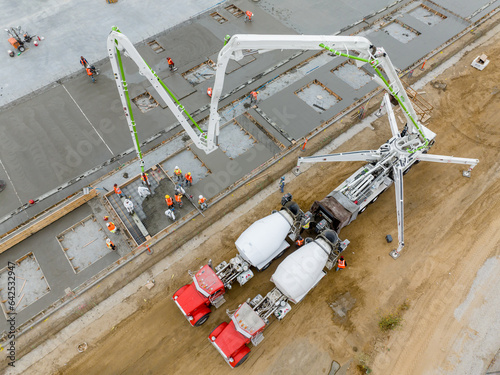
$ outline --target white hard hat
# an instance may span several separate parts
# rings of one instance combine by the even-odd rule
[[[202,199],[204,197],[201,195],[199,195],[199,199]]]
[[[179,169],[179,167],[177,166],[175,166],[175,169]]]
[[[106,244],[107,242],[109,244],[111,241],[108,237],[106,240]]]

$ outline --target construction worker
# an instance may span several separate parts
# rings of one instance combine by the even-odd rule
[[[204,210],[207,208],[206,198],[204,197],[202,196],[204,195],[199,195],[199,199],[198,202],[200,206],[201,209]]]
[[[167,204],[169,209],[173,208],[173,204],[174,205],[172,198],[168,195],[165,195],[165,200]]]
[[[190,172],[189,172],[185,174],[185,183],[186,185],[184,186],[192,186],[192,177]]]
[[[258,93],[259,92],[253,91],[249,94],[251,94],[251,100],[250,104],[256,104],[257,102],[257,97]]]
[[[181,208],[183,206],[182,199],[182,194],[181,194],[177,192],[176,192],[175,196],[174,194],[175,201],[179,208]]]
[[[185,194],[186,193],[184,188],[179,184],[178,183],[175,187],[175,193],[184,196]]]
[[[88,64],[88,62],[82,55],[80,59],[80,64],[85,68],[87,68]]]
[[[108,238],[107,240],[106,238],[106,244],[109,249],[115,251],[116,249],[116,247],[114,243]]]
[[[173,71],[177,69],[175,68],[173,60],[169,57],[167,57],[167,61],[169,66],[170,71]]]
[[[150,186],[150,184],[148,178],[148,174],[146,173],[142,173],[141,176],[141,181],[143,185],[147,185]]]
[[[181,170],[177,165],[174,170],[174,175],[176,179],[176,181],[182,184],[182,172]]]
[[[286,177],[282,176],[279,183],[279,186],[281,193],[284,193],[285,179],[285,178]]]
[[[121,189],[119,188],[117,184],[114,184],[114,192],[118,195],[119,195],[120,198],[123,197]]]
[[[245,22],[250,21],[250,22],[252,21],[253,13],[251,11],[247,10],[245,13]]]
[[[173,221],[175,221],[175,217],[174,208],[170,208],[172,209],[168,209],[165,211],[165,215]]]
[[[224,41],[224,46],[228,43],[231,37],[229,34],[225,36]]]
[[[207,94],[211,99],[212,95],[212,87],[208,87],[207,92]]]
[[[347,265],[345,260],[342,255],[338,260],[338,265],[337,263],[336,271],[339,271],[339,269],[343,269],[346,268],[346,264]]]
[[[134,205],[132,201],[130,199],[126,198],[123,202],[124,205],[127,211],[130,215],[133,215],[134,213]]]
[[[304,240],[300,235],[296,241],[297,248],[298,247],[302,247],[300,246],[304,245]]]
[[[138,189],[138,193],[141,198],[146,198],[146,199],[151,195],[151,191],[146,187],[142,186],[139,186]]]
[[[111,233],[115,233],[120,229],[118,228],[117,228],[113,222],[108,222],[106,225],[108,229]]]

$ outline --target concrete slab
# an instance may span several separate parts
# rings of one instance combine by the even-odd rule
[[[89,266],[108,254],[111,250],[107,248],[106,241],[108,236],[97,223],[93,215],[89,215],[81,221],[72,226],[64,231],[56,237],[61,247],[62,252],[66,257],[73,269],[75,273],[79,273]]]
[[[73,224],[78,222],[93,213],[90,201],[47,227],[42,231],[35,234],[0,255],[0,268],[6,267],[9,261],[13,262],[31,252],[36,258],[48,284],[51,288],[50,292],[44,295],[18,313],[16,321],[19,326],[60,298],[66,295],[65,288],[73,289],[80,285],[98,272],[111,264],[122,256],[115,252],[111,252],[76,275],[62,252],[59,244],[56,239],[57,235]],[[126,243],[113,239],[119,251],[128,252]],[[7,321],[0,318],[0,332],[7,328]],[[105,230],[104,223],[96,211],[97,220]],[[98,209],[103,210],[99,203]]]
[[[435,0],[434,3],[464,18],[468,17],[477,10],[485,5],[490,3],[490,0],[476,0],[472,1],[462,0]]]
[[[256,141],[249,133],[244,131],[240,125],[234,121],[226,125],[221,129],[219,139],[219,146],[222,151],[231,159],[235,158],[242,154],[253,146]]]
[[[345,63],[330,71],[356,91],[370,82],[372,78],[366,71],[364,68],[358,68],[355,64]]]
[[[14,269],[15,287],[14,291],[15,295],[15,311],[19,313],[45,295],[51,290],[37,260],[33,253],[31,252],[16,261]],[[7,286],[9,279],[9,269],[5,268],[0,271],[0,285],[4,286],[0,292],[0,296],[2,303],[2,309],[6,319],[8,319],[9,303]]]
[[[149,0],[138,2],[123,0],[115,4],[108,4],[104,1],[98,3],[88,0],[79,1],[73,4],[54,0],[44,1],[43,5],[34,8],[29,0],[13,2],[6,0],[0,0],[0,22],[4,27],[22,25],[31,33],[44,36],[45,40],[41,42],[39,47],[32,47],[28,52],[12,59],[5,53],[0,54],[0,64],[2,68],[0,107],[20,97],[28,94],[70,74],[80,71],[79,59],[82,54],[90,61],[95,62],[107,57],[106,40],[112,25],[118,25],[134,44],[187,20],[220,3],[220,0],[177,0],[166,2],[160,2]],[[167,49],[176,43],[163,44]],[[84,42],[68,43],[68,41],[81,41],[84,35]],[[203,38],[205,34],[201,33],[196,39]],[[161,15],[161,17],[151,17],[151,15]]]

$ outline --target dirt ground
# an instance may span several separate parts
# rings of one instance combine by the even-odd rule
[[[461,177],[464,166],[420,162],[405,177],[405,248],[399,260],[393,260],[388,254],[395,246],[384,241],[387,233],[397,238],[394,187],[387,192],[352,224],[343,230],[340,237],[351,241],[345,256],[349,267],[341,272],[330,272],[300,304],[292,306],[292,310],[282,322],[274,321],[264,332],[265,340],[252,350],[250,357],[239,369],[231,370],[207,339],[212,329],[227,318],[225,310],[235,308],[249,297],[266,293],[273,287],[269,279],[280,261],[274,262],[270,268],[258,274],[243,288],[236,286],[227,294],[226,303],[201,327],[192,329],[171,299],[173,292],[189,281],[188,269],[196,269],[210,258],[216,263],[235,254],[234,241],[246,227],[279,206],[281,193],[276,192],[246,214],[207,238],[204,243],[156,278],[156,296],[149,298],[146,291],[126,302],[138,304],[138,311],[112,328],[104,318],[97,321],[105,333],[100,341],[89,343],[89,349],[58,370],[60,374],[86,374],[98,371],[108,374],[239,374],[328,374],[334,360],[341,365],[352,364],[347,374],[359,373],[355,366],[360,358],[377,374],[461,373],[449,355],[461,355],[453,347],[465,332],[474,337],[466,317],[457,320],[457,309],[467,298],[479,270],[491,258],[498,260],[500,253],[500,193],[498,186],[500,175],[500,129],[498,125],[498,112],[500,108],[500,66],[495,58],[482,73],[469,66],[473,58],[483,52],[491,57],[500,56],[499,36],[468,55],[438,78],[447,84],[446,91],[428,85],[422,89],[425,99],[434,106],[433,116],[426,125],[439,135],[430,153],[478,158],[481,163],[473,170],[471,179]],[[335,188],[359,166],[355,163],[315,165],[285,186],[302,208],[307,208]],[[342,146],[338,151],[376,148],[391,136],[386,117],[374,122],[374,130],[366,129]],[[378,324],[381,315],[396,309],[406,302],[409,307],[404,313],[402,327],[387,334],[380,331]],[[345,318],[339,318],[328,305],[348,293],[353,306]],[[482,301],[473,298],[472,307],[479,307]],[[486,360],[495,354],[483,353]],[[498,274],[493,281],[498,285]]]

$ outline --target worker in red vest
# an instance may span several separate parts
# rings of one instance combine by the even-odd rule
[[[174,204],[172,199],[169,195],[165,195],[165,200],[167,204],[169,209],[170,209],[171,207],[172,209]]]
[[[212,95],[212,87],[208,87],[207,92],[207,94],[211,99]]]
[[[340,270],[338,269],[342,269],[346,268],[346,264],[347,265],[345,260],[342,255],[338,260],[338,265],[337,263],[336,271]]]
[[[115,233],[118,229],[113,222],[108,222],[106,225],[108,229],[111,233]]]
[[[183,205],[182,200],[182,194],[181,194],[177,192],[174,196],[176,204],[177,204],[180,209]]]
[[[207,208],[206,198],[204,197],[202,196],[204,195],[199,195],[199,199],[198,202],[200,206],[201,209],[204,210]]]
[[[297,248],[298,247],[302,247],[300,246],[304,245],[304,240],[300,235],[296,241]]]
[[[174,63],[172,59],[169,57],[167,57],[167,61],[169,66],[170,71],[174,71],[175,69]]]
[[[147,173],[143,173],[142,175],[141,173],[141,180],[143,185],[147,185],[149,186],[150,184],[148,179],[148,175]]]
[[[191,186],[192,184],[192,177],[190,172],[189,172],[185,174],[185,180],[186,186]]]
[[[109,249],[114,251],[115,249],[116,251],[116,247],[114,243],[108,238],[107,240],[106,238],[106,244]]]
[[[254,91],[252,91],[251,94],[251,100],[250,104],[256,104],[257,102],[257,98],[258,92]]]
[[[114,184],[114,192],[121,197],[123,196],[122,193],[121,189],[119,188],[117,184]]]
[[[247,10],[245,13],[245,22],[250,21],[250,22],[252,21],[253,13],[251,11]]]

